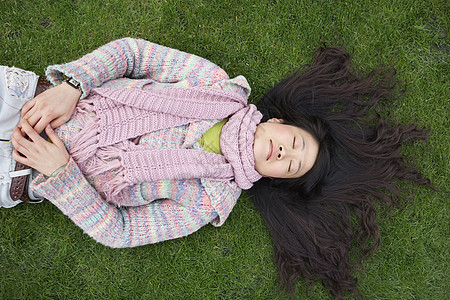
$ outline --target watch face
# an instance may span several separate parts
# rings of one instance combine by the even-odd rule
[[[81,85],[79,85],[81,84],[72,78],[70,78],[66,80],[68,83],[74,87],[79,89]]]

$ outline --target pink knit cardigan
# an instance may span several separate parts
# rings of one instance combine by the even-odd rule
[[[72,158],[66,168],[55,177],[47,178],[41,175],[33,181],[33,190],[47,199],[66,215],[87,234],[102,244],[112,247],[131,247],[173,239],[188,235],[206,225],[221,226],[228,218],[241,192],[235,181],[222,181],[205,179],[173,180],[165,180],[149,182],[141,182],[123,191],[118,197],[125,199],[126,205],[119,208],[115,205],[107,202],[98,189],[116,176],[115,169],[92,177],[86,177]],[[64,75],[74,78],[82,84],[84,98],[96,87],[122,88],[151,90],[195,86],[225,90],[248,97],[250,89],[244,76],[229,78],[225,71],[211,62],[194,55],[139,39],[125,38],[108,43],[76,61],[61,65],[50,66],[47,70],[47,76],[56,85],[64,79]],[[138,144],[142,146],[165,148],[170,147],[174,148],[181,147],[185,143],[190,148],[199,148],[195,142],[215,121],[204,120],[190,124],[169,128],[143,135]],[[74,137],[95,114],[86,115],[79,112],[76,117],[56,130],[69,150]]]

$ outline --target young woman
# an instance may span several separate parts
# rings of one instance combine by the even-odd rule
[[[413,126],[399,126],[380,116],[382,104],[399,96],[391,69],[377,70],[366,77],[359,77],[346,51],[336,48],[318,48],[313,65],[301,69],[269,91],[256,107],[245,102],[251,90],[244,77],[229,78],[223,70],[205,59],[144,41],[128,38],[112,42],[74,62],[48,67],[46,76],[56,86],[28,102],[22,109],[22,120],[12,135],[14,159],[39,171],[31,186],[33,191],[49,200],[94,239],[110,247],[132,247],[188,235],[208,223],[219,226],[226,220],[242,189],[249,189],[256,207],[260,210],[273,237],[276,258],[282,281],[291,292],[299,275],[309,282],[319,279],[334,297],[342,297],[347,290],[358,296],[356,280],[350,273],[349,252],[353,241],[362,249],[362,257],[372,254],[380,244],[373,204],[378,200],[397,205],[394,197],[400,196],[397,179],[430,185],[414,168],[407,165],[401,151],[401,143],[425,137],[426,133]],[[352,210],[360,224],[354,229],[350,220]],[[52,143],[38,136],[44,128]]]

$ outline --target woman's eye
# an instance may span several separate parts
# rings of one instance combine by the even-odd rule
[[[295,138],[294,136],[293,143],[293,148],[295,148]]]
[[[288,172],[290,172],[292,163],[292,162],[291,160],[288,168]]]

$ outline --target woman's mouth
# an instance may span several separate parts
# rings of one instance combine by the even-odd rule
[[[273,145],[272,140],[270,140],[269,149],[269,150],[266,160],[269,160],[273,153]]]

